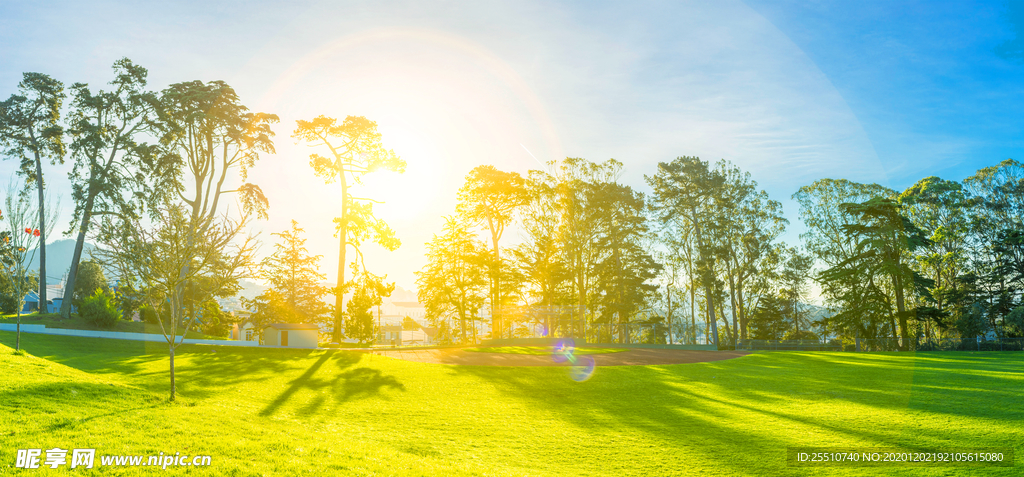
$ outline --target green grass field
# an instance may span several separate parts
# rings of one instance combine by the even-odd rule
[[[87,322],[76,314],[72,314],[69,319],[62,319],[59,313],[45,314],[33,314],[21,315],[21,324],[44,325],[48,328],[59,329],[74,329],[98,331],[128,332],[158,334],[162,334],[160,325],[140,322],[124,321],[119,321],[111,328],[101,328]],[[185,336],[186,338],[203,339],[227,339],[224,337],[218,337],[208,336],[191,329]],[[6,323],[13,324],[17,323],[17,316],[8,314],[0,316],[0,323]],[[178,329],[177,335],[182,335],[185,331]]]
[[[151,343],[24,334],[26,357],[0,346],[0,411],[1,473],[33,475],[37,472],[12,469],[18,448],[97,448],[97,454],[156,454],[160,452],[213,456],[210,468],[104,468],[90,472],[62,467],[60,472],[77,475],[443,475],[1021,475],[1021,463],[1013,468],[795,468],[785,464],[787,446],[906,447],[916,449],[1001,446],[1024,452],[1024,353],[874,353],[767,352],[719,362],[662,366],[598,368],[590,381],[573,382],[563,367],[512,368],[432,365],[349,351],[312,351],[183,346],[177,353],[179,401],[167,402],[167,348]],[[0,332],[0,343],[13,347],[13,333]]]
[[[551,355],[554,351],[554,347],[530,346],[497,346],[495,347],[471,348],[464,348],[465,351],[490,353],[516,354],[529,355]],[[573,354],[580,355],[613,353],[627,351],[623,348],[584,348],[574,348]]]

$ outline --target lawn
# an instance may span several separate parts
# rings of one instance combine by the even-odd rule
[[[497,346],[495,347],[469,348],[465,348],[464,351],[476,352],[497,353],[531,355],[550,355],[554,353],[554,347],[528,346]],[[623,348],[574,348],[572,354],[576,355],[599,354],[613,353],[627,351]]]
[[[43,314],[34,313],[21,316],[21,324],[44,325],[48,328],[61,329],[75,329],[84,330],[162,334],[160,325],[141,322],[126,321],[122,320],[117,322],[112,328],[101,328],[87,322],[76,314],[72,314],[69,319],[62,319],[59,313]],[[208,336],[191,329],[185,336],[186,338],[203,339],[227,339],[224,337],[218,337]],[[0,323],[6,323],[13,324],[17,323],[17,315],[10,314],[0,317]],[[184,331],[179,329],[177,334],[182,335]]]
[[[158,454],[212,455],[212,466],[196,475],[877,475],[1021,475],[1017,468],[787,468],[787,446],[905,447],[917,449],[1000,446],[1024,452],[1023,353],[880,353],[764,352],[726,361],[664,366],[599,368],[589,381],[574,382],[563,367],[504,368],[437,365],[409,362],[353,351],[311,351],[182,346],[177,354],[179,401],[167,403],[167,348],[152,343],[23,334],[24,357],[0,345],[0,442],[4,442],[0,473],[12,470],[16,448],[96,448],[98,454]],[[155,475],[151,468],[101,468],[103,475]],[[0,343],[12,347],[13,333],[0,332]],[[189,468],[167,468],[167,475],[184,474]]]

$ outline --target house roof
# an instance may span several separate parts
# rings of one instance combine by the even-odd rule
[[[316,325],[309,324],[283,323],[274,323],[265,326],[264,329],[269,328],[274,328],[278,330],[320,330]]]

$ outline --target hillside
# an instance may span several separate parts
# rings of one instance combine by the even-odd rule
[[[76,241],[72,239],[62,239],[47,244],[46,248],[47,258],[46,262],[47,268],[48,283],[59,283],[70,269]],[[82,261],[90,259],[90,251],[96,249],[96,245],[86,242],[83,247]],[[34,258],[29,267],[29,270],[38,272],[40,260],[38,249],[33,254]]]

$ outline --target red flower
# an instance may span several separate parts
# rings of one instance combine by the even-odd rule
[[[32,229],[30,228],[25,228],[25,232],[28,233],[32,233]]]
[[[40,237],[40,232],[37,228],[35,231],[34,229],[33,235],[38,237],[39,235]]]

